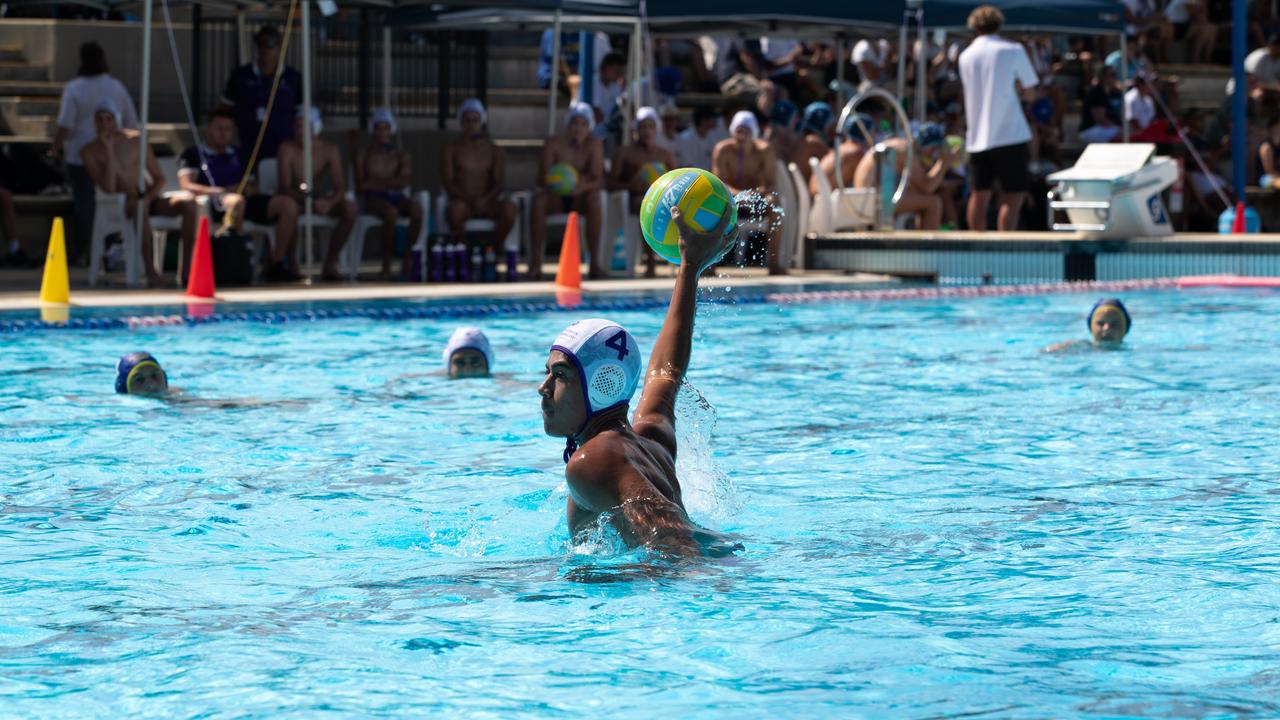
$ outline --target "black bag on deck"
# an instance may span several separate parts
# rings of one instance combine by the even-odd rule
[[[213,236],[211,243],[215,285],[223,286],[248,285],[252,283],[254,273],[252,260],[254,243],[251,236],[227,232]]]

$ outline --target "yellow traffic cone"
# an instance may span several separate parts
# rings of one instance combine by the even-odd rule
[[[42,304],[60,304],[64,305],[69,303],[69,283],[63,224],[62,217],[55,217],[51,231],[41,287],[40,300]]]

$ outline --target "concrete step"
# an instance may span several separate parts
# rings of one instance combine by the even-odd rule
[[[26,59],[23,46],[14,44],[12,45],[0,45],[0,62],[25,62]]]
[[[24,96],[60,98],[65,82],[42,80],[5,80],[0,89],[0,93],[9,96]]]
[[[19,61],[8,61],[0,60],[0,83],[4,83],[2,87],[7,87],[10,81],[47,81],[50,76],[50,68],[46,66],[35,66]]]

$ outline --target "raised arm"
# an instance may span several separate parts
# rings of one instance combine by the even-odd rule
[[[633,425],[636,432],[661,444],[675,457],[676,445],[674,426],[676,397],[689,365],[696,304],[697,285],[701,272],[737,241],[737,231],[725,234],[730,213],[726,213],[717,227],[706,233],[699,233],[688,227],[677,208],[672,208],[672,217],[679,230],[681,259],[667,315],[651,353],[641,397],[636,409]]]

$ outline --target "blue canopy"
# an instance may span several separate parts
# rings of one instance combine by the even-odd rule
[[[1120,33],[1124,26],[1124,5],[1114,0],[991,0],[985,3],[997,6],[1005,14],[1005,29],[1087,33]],[[923,5],[925,26],[934,28],[959,29],[965,28],[968,16],[980,3],[975,0],[924,0]],[[900,16],[905,7],[905,3],[894,3]]]

